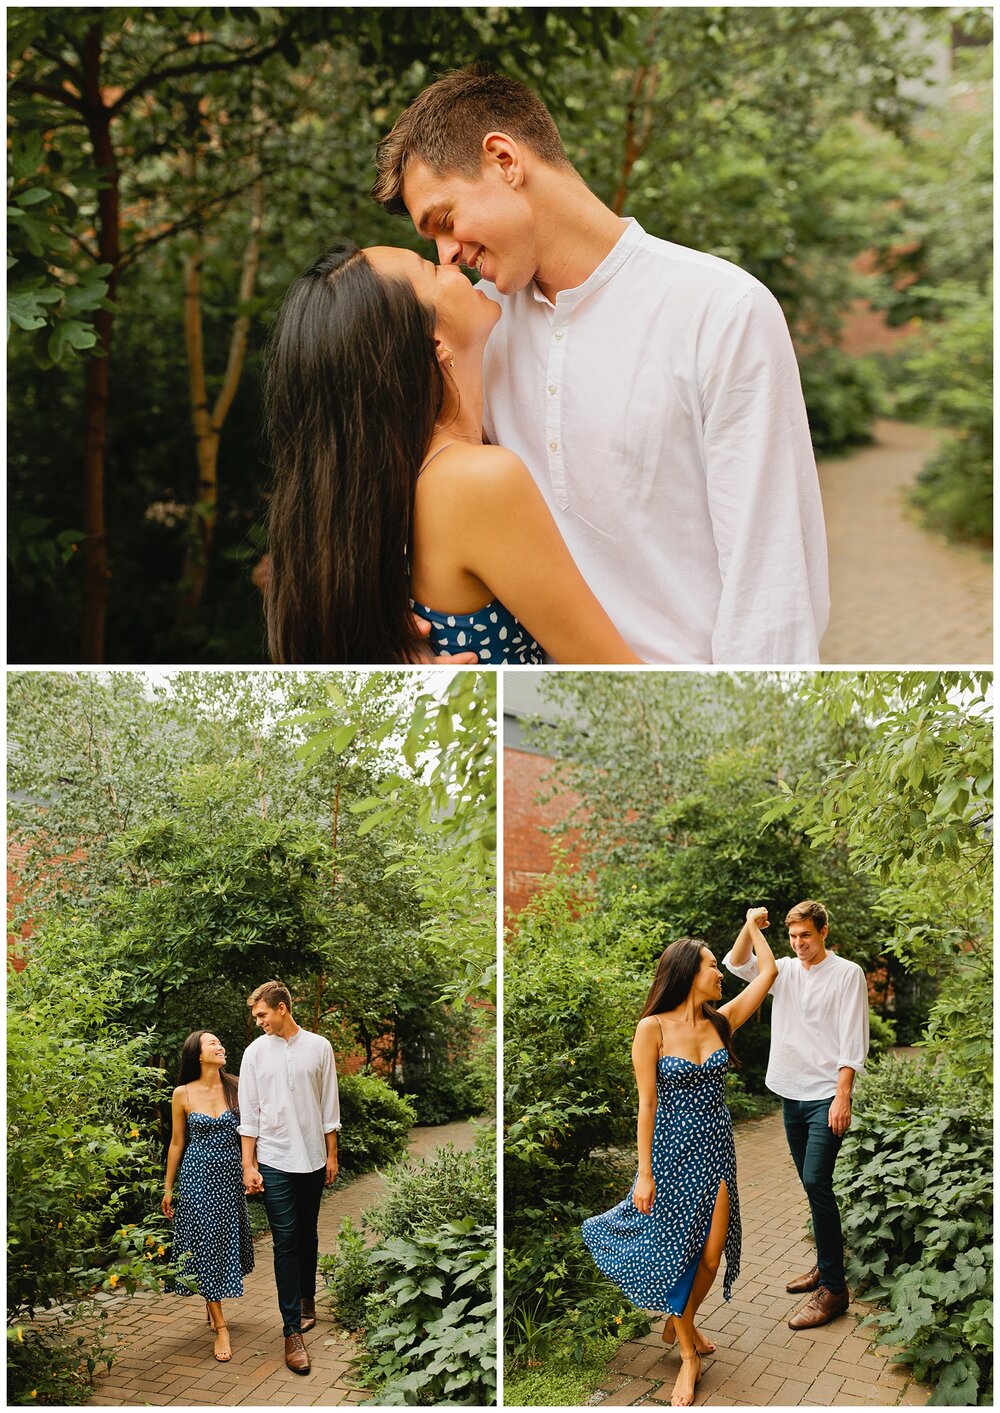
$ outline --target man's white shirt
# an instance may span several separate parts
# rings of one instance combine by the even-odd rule
[[[868,994],[865,973],[859,965],[828,951],[823,961],[806,969],[796,956],[777,959],[778,976],[772,988],[771,1039],[766,1084],[771,1091],[784,1098],[799,1100],[824,1100],[834,1098],[840,1067],[862,1073],[869,1045]],[[752,954],[747,964],[733,967],[731,950],[723,959],[723,966],[748,983],[758,975],[757,959]]]
[[[581,287],[558,293],[554,306],[533,283],[509,297],[484,282],[481,288],[505,311],[486,348],[484,423],[489,440],[514,451],[527,463],[585,580],[637,656],[652,662],[759,664],[816,663],[829,609],[825,528],[814,460],[796,362],[785,320],[775,299],[755,278],[726,261],[651,236],[631,220],[613,250]]]
[[[288,1042],[275,1035],[261,1035],[245,1050],[240,1067],[239,1102],[240,1117],[239,1134],[257,1138],[257,1162],[285,1172],[314,1172],[326,1165],[326,1134],[341,1128],[338,1084],[333,1050],[328,1039],[300,1028]]]

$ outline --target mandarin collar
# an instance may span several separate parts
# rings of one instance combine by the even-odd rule
[[[611,279],[633,252],[646,232],[633,217],[624,217],[627,224],[619,239],[605,258],[586,280],[580,286],[558,292],[555,305],[543,293],[532,279],[531,290],[534,300],[550,308],[571,307]]]

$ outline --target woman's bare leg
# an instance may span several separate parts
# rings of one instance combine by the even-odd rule
[[[681,1369],[675,1384],[671,1401],[673,1406],[687,1406],[692,1403],[701,1368],[701,1360],[696,1346],[694,1319],[700,1305],[715,1279],[723,1254],[729,1224],[730,1204],[727,1184],[723,1182],[719,1187],[709,1233],[696,1272],[691,1292],[683,1314],[675,1318],[674,1323],[682,1360]]]
[[[215,1301],[206,1301],[209,1318],[215,1334],[214,1354],[217,1362],[229,1362],[232,1356],[228,1328],[223,1315],[221,1302]]]

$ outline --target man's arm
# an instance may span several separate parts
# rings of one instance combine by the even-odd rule
[[[869,1015],[867,981],[860,967],[854,966],[850,974],[846,993],[842,999],[839,1014],[838,1055],[838,1078],[836,1092],[829,1111],[828,1124],[839,1136],[845,1133],[852,1122],[852,1095],[855,1076],[863,1070],[869,1046]]]
[[[321,1094],[320,1099],[327,1156],[325,1182],[327,1186],[337,1179],[339,1170],[338,1151],[338,1132],[341,1126],[338,1082],[332,1046],[327,1042],[325,1046],[321,1074]]]
[[[263,1180],[257,1164],[256,1152],[260,1121],[258,1078],[255,1063],[252,1055],[245,1053],[241,1064],[239,1080],[239,1106],[240,1120],[238,1127],[241,1143],[244,1186],[248,1192],[263,1191]]]
[[[722,580],[722,592],[712,639],[712,661],[742,664],[819,663],[819,644],[829,616],[826,535],[814,457],[794,351],[780,306],[763,286],[755,285],[743,294],[720,333],[702,375],[707,493]]]

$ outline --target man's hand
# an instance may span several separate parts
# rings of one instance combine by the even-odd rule
[[[428,647],[422,657],[423,661],[437,664],[452,665],[466,664],[471,665],[477,664],[479,660],[475,652],[462,652],[451,655],[447,654],[433,655]],[[412,620],[421,637],[428,638],[431,632],[432,624],[428,621],[413,613]]]
[[[852,1108],[850,1098],[835,1096],[831,1104],[828,1116],[828,1125],[838,1136],[842,1136],[850,1126],[852,1121]]]
[[[332,1184],[337,1180],[339,1169],[338,1158],[336,1154],[328,1154],[326,1161],[326,1167],[324,1185],[328,1186]]]
[[[746,922],[755,924],[762,931],[769,927],[768,910],[764,907],[753,907],[747,910],[746,917]]]
[[[261,1174],[259,1170],[256,1166],[244,1166],[243,1171],[243,1177],[244,1187],[247,1194],[251,1194],[264,1191],[264,1182]]]
[[[655,1180],[652,1175],[644,1176],[640,1175],[637,1179],[633,1193],[633,1205],[640,1213],[650,1214],[656,1195],[656,1187]]]

